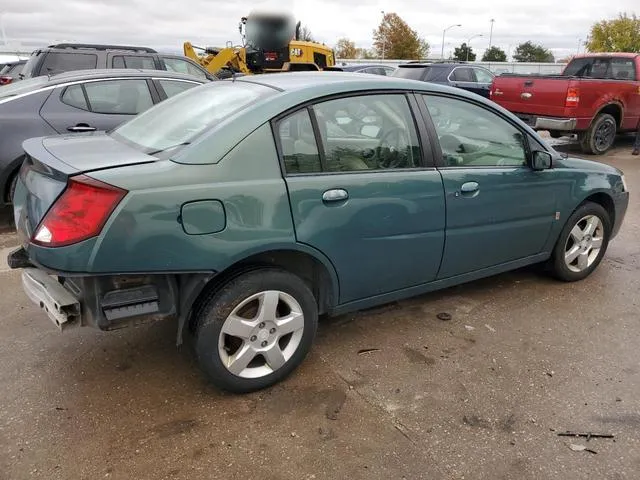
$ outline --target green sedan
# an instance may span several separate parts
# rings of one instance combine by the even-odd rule
[[[405,298],[541,262],[561,281],[579,281],[593,272],[623,222],[629,198],[623,174],[610,166],[560,155],[514,115],[482,97],[457,89],[415,81],[338,72],[300,72],[243,77],[200,86],[170,98],[109,132],[28,139],[23,145],[26,154],[14,195],[14,216],[23,246],[9,255],[9,265],[22,269],[24,291],[60,329],[76,325],[108,330],[167,319],[175,320],[179,344],[185,335],[193,342],[202,370],[219,389],[248,393],[284,379],[302,362],[312,345],[320,314],[336,315]]]

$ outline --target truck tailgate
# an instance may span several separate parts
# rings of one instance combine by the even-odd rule
[[[504,75],[495,77],[491,92],[491,99],[511,112],[534,115],[542,115],[554,117],[561,117],[565,115],[565,103],[571,79],[559,76],[530,76]]]

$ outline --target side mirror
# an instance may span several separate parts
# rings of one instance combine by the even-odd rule
[[[543,170],[551,168],[552,164],[552,156],[550,153],[543,151],[536,151],[533,153],[532,166],[533,170],[540,171],[538,170]]]
[[[380,127],[373,125],[364,125],[361,129],[361,135],[372,138],[377,138],[380,132]]]

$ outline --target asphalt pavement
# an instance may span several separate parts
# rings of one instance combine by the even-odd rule
[[[188,348],[175,348],[175,325],[169,322],[108,333],[72,328],[61,334],[23,294],[18,273],[5,268],[4,253],[17,243],[6,211],[0,237],[0,456],[0,479],[271,479],[276,480],[325,479],[637,479],[640,475],[640,325],[638,311],[640,280],[640,209],[635,191],[640,190],[640,158],[630,156],[630,141],[622,140],[622,146],[597,159],[623,169],[632,195],[626,221],[598,270],[583,282],[567,284],[551,280],[532,267],[359,313],[322,321],[316,343],[306,361],[288,380],[266,391],[242,396],[222,394],[206,383]],[[614,438],[570,438],[557,435],[566,431],[611,434]],[[449,313],[451,320],[439,320],[439,313]]]

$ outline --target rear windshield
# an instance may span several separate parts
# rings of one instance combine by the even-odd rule
[[[243,82],[234,82],[225,80],[206,84],[193,88],[161,102],[118,127],[110,133],[116,139],[132,145],[145,153],[154,155],[168,150],[174,153],[177,148],[191,142],[198,136],[219,123],[226,118],[267,96],[275,94],[276,90],[260,85]]]
[[[417,67],[407,67],[400,66],[393,74],[394,77],[413,79],[418,80],[422,78],[425,71],[428,72],[431,67],[423,67],[425,66]]]
[[[32,91],[42,87],[46,86],[49,81],[48,77],[44,76],[36,77],[27,79],[0,87],[0,100],[4,99]]]

